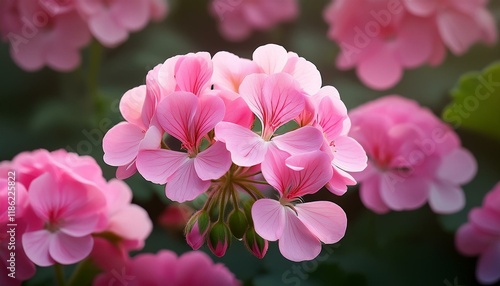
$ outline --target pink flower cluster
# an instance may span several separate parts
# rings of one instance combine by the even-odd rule
[[[472,209],[469,215],[469,222],[461,226],[457,232],[455,241],[457,249],[464,255],[473,256],[479,256],[476,272],[476,276],[478,281],[483,284],[494,284],[500,280],[500,273],[499,269],[500,261],[500,183],[498,183],[484,198],[482,207]]]
[[[429,110],[420,106],[415,101],[398,96],[386,96],[353,109],[349,114],[352,122],[351,136],[360,142],[366,151],[369,159],[368,167],[356,176],[360,183],[360,193],[361,199],[365,206],[378,213],[385,213],[391,210],[399,211],[416,209],[428,202],[432,210],[438,213],[453,213],[463,208],[465,203],[465,196],[460,186],[470,181],[474,176],[477,170],[476,162],[471,153],[462,147],[458,136],[450,127],[442,122]]]
[[[156,254],[140,254],[131,259],[121,268],[115,268],[96,277],[93,283],[94,286],[99,286],[116,285],[121,279],[131,286],[158,286],[162,285],[169,286],[187,285],[198,286],[236,286],[241,284],[227,268],[221,264],[214,264],[208,255],[200,251],[194,251],[186,253],[178,257],[173,251],[162,250]]]
[[[335,243],[344,235],[347,220],[342,209],[331,202],[299,203],[302,196],[315,193],[325,185],[334,194],[341,195],[356,182],[349,172],[361,172],[366,166],[367,157],[361,145],[347,135],[351,126],[346,107],[333,86],[321,87],[321,76],[313,64],[280,46],[269,44],[256,49],[251,60],[240,58],[228,52],[219,52],[212,57],[204,52],[173,57],[149,72],[145,84],[128,91],[121,100],[120,109],[125,120],[110,129],[103,139],[104,159],[106,163],[118,167],[117,176],[124,178],[138,171],[145,179],[158,184],[166,184],[166,197],[182,203],[206,193],[208,197],[204,208],[193,216],[186,229],[188,240],[195,250],[207,241],[215,255],[222,256],[227,248],[231,233],[238,238],[248,236],[250,250],[260,258],[264,255],[267,244],[258,239],[280,240],[280,248],[284,256],[295,261],[312,259],[319,254],[322,242]],[[280,193],[280,201],[265,199],[258,185],[269,184]],[[205,214],[214,208],[219,210],[219,218],[207,218]],[[169,143],[180,142],[180,149],[174,149]],[[277,216],[275,220],[262,219],[272,214]],[[246,202],[254,207],[243,211]],[[254,229],[260,237],[256,238]]]
[[[493,16],[486,10],[487,0],[454,1],[450,0],[385,0],[379,1],[357,0],[333,0],[329,7],[325,10],[324,17],[330,26],[328,36],[339,44],[341,50],[336,62],[338,68],[345,69],[356,68],[357,75],[365,85],[375,89],[387,89],[397,84],[403,76],[403,70],[419,67],[425,64],[438,65],[445,59],[447,47],[455,55],[464,54],[475,42],[494,43],[497,39],[497,32]]]
[[[219,30],[223,37],[232,41],[240,41],[248,37],[253,30],[267,30],[280,23],[294,20],[297,16],[299,11],[297,0],[275,0],[271,1],[267,0],[213,0],[210,7],[212,14],[219,22]]]
[[[12,201],[7,199],[11,192],[15,192],[15,202],[12,209],[2,206],[2,214],[0,224],[2,230],[9,228],[9,223],[16,223],[16,269],[20,270],[16,277],[19,281],[27,279],[34,274],[34,264],[41,266],[49,266],[55,264],[71,264],[79,262],[89,256],[95,246],[95,241],[101,239],[107,241],[110,246],[125,251],[136,250],[143,247],[144,241],[152,229],[152,223],[146,211],[138,206],[131,204],[132,193],[126,184],[117,180],[106,181],[103,177],[99,166],[92,157],[78,155],[61,150],[50,152],[42,149],[31,152],[23,152],[10,161],[1,162],[2,176],[8,173],[8,178],[0,177],[0,195],[2,203]],[[8,247],[1,247],[2,257],[8,254]],[[2,237],[2,244],[9,242],[10,237]],[[11,210],[15,217],[9,215],[6,210]],[[15,182],[14,188],[8,188],[14,184],[8,182]],[[1,275],[3,280],[8,275]],[[6,268],[2,267],[2,274]],[[109,241],[105,239],[113,237]]]
[[[34,71],[47,66],[59,71],[68,71],[77,67],[81,60],[79,50],[89,44],[93,35],[105,47],[114,47],[125,41],[129,33],[143,29],[150,20],[160,20],[165,16],[167,7],[165,1],[161,0],[134,1],[128,0],[5,0],[0,2],[0,34],[2,38],[10,43],[10,52],[13,59],[22,69],[29,71]]]

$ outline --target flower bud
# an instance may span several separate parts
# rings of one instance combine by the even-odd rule
[[[259,236],[255,231],[256,230],[252,227],[248,229],[243,238],[244,243],[248,250],[255,256],[260,259],[261,259],[266,255],[268,248],[268,241]]]
[[[199,249],[204,243],[209,227],[210,222],[209,215],[205,212],[198,212],[191,217],[186,226],[185,234],[187,243],[195,250]]]
[[[237,239],[241,239],[245,233],[248,227],[248,222],[244,212],[238,209],[234,209],[229,216],[228,221],[231,232]]]
[[[223,257],[230,243],[231,237],[230,231],[226,224],[222,222],[218,222],[213,225],[211,229],[209,234],[207,243],[209,248],[215,256]]]

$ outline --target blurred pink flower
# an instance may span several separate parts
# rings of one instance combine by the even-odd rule
[[[140,254],[136,256],[123,268],[111,270],[96,277],[93,283],[96,286],[103,286],[110,285],[119,281],[118,278],[126,279],[127,285],[134,286],[179,286],[183,285],[198,286],[235,286],[241,284],[228,269],[223,264],[214,264],[206,253],[195,251],[188,252],[178,257],[173,251],[163,250],[155,254]]]
[[[165,208],[159,217],[158,222],[160,225],[168,230],[177,231],[182,231],[186,226],[186,224],[195,211],[192,208],[184,204],[168,204]]]
[[[419,208],[428,201],[431,208],[438,213],[453,213],[463,208],[465,203],[465,197],[460,186],[470,181],[475,175],[477,168],[476,161],[470,152],[460,146],[460,140],[453,130],[442,122],[427,109],[420,107],[417,102],[397,96],[386,96],[353,109],[349,114],[352,124],[350,135],[362,145],[367,153],[369,160],[368,167],[362,172],[353,176],[360,182],[360,193],[361,199],[365,206],[378,213],[383,213],[393,210],[399,211]]]
[[[91,235],[98,227],[106,204],[104,196],[100,190],[91,185],[83,184],[73,179],[65,173],[50,171],[34,179],[28,190],[30,202],[35,216],[28,221],[28,228],[22,237],[22,242],[27,255],[34,263],[40,266],[49,266],[56,263],[67,264],[72,264],[82,260],[89,255],[93,245],[93,239]]]
[[[166,12],[166,3],[155,0],[140,1],[128,0],[74,0],[78,10],[87,23],[92,35],[102,44],[107,47],[114,47],[122,43],[127,39],[130,32],[138,31],[144,28],[151,19],[158,20],[164,17]]]
[[[279,248],[282,255],[289,260],[297,261],[311,260],[318,256],[321,250],[321,243],[336,243],[344,236],[347,225],[347,219],[343,210],[337,205],[331,202],[323,201],[304,203],[299,203],[301,196],[316,193],[332,178],[332,170],[329,157],[325,153],[318,151],[289,157],[285,152],[279,150],[270,154],[272,158],[270,170],[264,173],[266,180],[280,193],[280,200],[264,199],[257,200],[254,204],[251,212],[256,231],[262,238],[272,241],[279,240]],[[263,164],[263,169],[268,167]]]
[[[408,0],[400,1],[388,0],[378,1],[356,0],[333,0],[324,13],[324,18],[330,26],[328,37],[337,42],[341,49],[336,62],[338,68],[345,69],[355,68],[358,76],[362,82],[371,88],[378,89],[387,89],[396,85],[403,76],[403,70],[414,68],[427,64],[440,64],[446,56],[446,50],[444,43],[454,54],[462,54],[473,44],[479,41],[493,44],[496,40],[496,30],[492,15],[485,8],[487,1],[483,0],[460,1],[438,0],[418,1]]]
[[[28,71],[36,71],[46,65],[58,71],[70,71],[79,66],[81,59],[79,50],[90,42],[91,35],[84,20],[78,14],[74,7],[59,7],[59,4],[52,1],[24,0],[7,0],[0,2],[0,9],[1,17],[0,32],[4,40],[10,41],[10,55],[19,67]]]
[[[500,280],[500,272],[498,268],[500,264],[500,183],[498,183],[484,198],[482,207],[472,209],[469,214],[469,221],[458,229],[455,239],[456,247],[463,255],[474,256],[480,256],[477,263],[476,274],[477,280],[483,284],[492,284]]]
[[[283,22],[288,22],[293,20],[297,17],[299,10],[298,4],[296,0],[276,0],[272,1],[264,0],[213,0],[210,5],[210,9],[214,17],[218,19],[220,32],[225,39],[232,41],[241,41],[250,36],[252,30],[265,30],[270,29]]]
[[[441,40],[454,54],[459,55],[464,53],[474,44],[478,42],[483,42],[489,44],[495,43],[497,39],[497,34],[495,22],[493,16],[487,9],[488,0],[453,1],[451,0],[431,0],[423,1],[403,0],[403,3],[408,11],[417,16],[426,17],[431,21],[435,22],[438,29]],[[442,59],[444,59],[444,53],[442,53]]]

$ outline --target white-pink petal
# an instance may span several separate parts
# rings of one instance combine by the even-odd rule
[[[78,262],[88,257],[92,249],[93,245],[93,239],[91,235],[80,237],[73,237],[60,232],[52,234],[49,247],[50,254],[53,259],[59,263],[64,265],[73,264]]]
[[[323,201],[312,202],[295,205],[298,217],[310,231],[324,243],[330,244],[338,242],[345,234],[347,226],[347,218],[345,213],[341,207],[331,202]]]
[[[53,234],[46,230],[39,230],[37,231],[24,233],[22,237],[22,244],[24,248],[26,254],[31,261],[39,266],[45,267],[53,265],[55,263],[54,259],[50,255],[49,248]]]
[[[335,139],[333,143],[334,144],[333,148],[334,156],[333,160],[333,164],[342,169],[346,171],[353,172],[359,172],[365,169],[367,165],[367,157],[366,153],[361,145],[357,141],[350,137],[346,136],[340,136]]]
[[[170,177],[165,189],[167,197],[172,200],[182,203],[182,202],[194,200],[198,196],[203,193],[209,188],[210,184],[209,180],[205,181],[200,179],[195,169],[194,163],[194,159],[189,159],[184,162],[182,166]]]
[[[137,125],[125,122],[121,122],[110,129],[103,138],[104,160],[107,164],[114,166],[122,166],[131,163],[136,157],[139,150],[139,146],[145,135],[145,131]]]
[[[221,122],[215,126],[215,135],[218,140],[226,143],[226,148],[230,151],[232,160],[236,165],[250,167],[259,164],[263,162],[269,147],[270,143],[265,141],[258,135],[249,129],[233,123],[225,122]]]
[[[138,170],[145,179],[158,184],[164,184],[168,181],[170,176],[176,172],[188,159],[188,154],[186,153],[162,149],[157,150],[142,150],[138,153],[136,164]]]
[[[311,260],[317,257],[321,251],[321,241],[312,233],[309,230],[304,224],[296,215],[293,210],[287,208],[285,211],[286,218],[285,219],[285,226],[282,234],[279,240],[279,248],[282,255],[286,258],[292,261],[297,262],[308,260]]]
[[[194,166],[199,177],[203,180],[207,180],[218,179],[228,171],[232,163],[231,158],[231,154],[226,148],[224,143],[218,141],[208,148],[197,155],[194,160]]]
[[[458,148],[445,155],[437,171],[438,178],[442,179],[448,182],[458,185],[464,184],[470,181],[475,175],[477,171],[477,163],[473,155],[467,150],[463,148]]]
[[[465,195],[462,189],[455,185],[445,182],[435,182],[431,184],[429,195],[429,204],[433,211],[437,213],[445,214],[449,214],[457,212],[464,208],[465,204]]]
[[[323,136],[320,130],[314,127],[310,126],[306,126],[272,138],[272,142],[280,149],[289,153],[293,155],[306,153],[315,151],[319,150],[323,142]]]
[[[267,240],[274,241],[278,240],[282,235],[284,230],[285,224],[285,209],[278,201],[270,199],[260,199],[255,202],[252,207],[251,213],[256,232],[262,237]]]
[[[256,63],[260,66],[265,73],[270,74],[281,72],[284,68],[288,60],[288,54],[286,50],[281,46],[273,44],[268,44],[259,47],[254,51],[252,59]]]

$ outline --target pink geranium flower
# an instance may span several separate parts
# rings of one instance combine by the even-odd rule
[[[228,170],[231,164],[230,156],[222,142],[208,142],[212,145],[204,150],[200,150],[202,140],[214,126],[224,118],[225,109],[223,101],[217,97],[209,95],[198,97],[190,92],[174,92],[162,100],[159,105],[157,111],[158,122],[166,133],[178,139],[187,153],[163,149],[140,150],[137,160],[137,166],[140,172],[146,179],[156,183],[163,184],[168,183],[166,187],[166,194],[170,199],[181,202],[193,199],[207,190],[210,184],[210,180],[219,178]]]
[[[469,222],[461,226],[456,234],[455,240],[457,249],[464,255],[473,256],[479,256],[476,271],[476,276],[478,281],[483,284],[492,284],[500,280],[500,272],[498,268],[500,264],[500,182],[484,198],[482,207],[472,209],[469,215]]]
[[[71,264],[80,261],[89,255],[93,245],[93,239],[91,235],[99,225],[105,205],[105,199],[101,191],[93,186],[80,183],[64,173],[48,172],[34,179],[28,190],[30,202],[35,216],[30,219],[28,228],[22,237],[22,242],[27,256],[36,264],[40,266],[48,266],[56,263]]]
[[[279,149],[292,154],[296,154],[319,150],[323,141],[321,131],[309,125],[281,135],[275,135],[275,131],[281,126],[297,117],[304,108],[305,96],[292,77],[284,72],[270,75],[258,74],[247,76],[240,87],[240,94],[254,114],[259,118],[262,126],[262,131],[260,135],[245,127],[227,122],[220,122],[215,129],[216,138],[226,144],[226,148],[231,152],[232,161],[239,166],[253,166],[268,161],[266,155],[270,149]]]
[[[235,286],[241,284],[228,269],[223,264],[214,264],[206,253],[196,251],[188,252],[178,257],[173,251],[163,250],[154,255],[152,254],[140,254],[133,258],[125,267],[118,270],[119,274],[126,279],[127,284],[133,286],[146,286],[161,285],[174,286],[179,285],[206,286]],[[100,275],[94,280],[93,285],[98,286],[110,285],[116,281],[116,269]]]
[[[71,5],[60,7],[61,4],[48,1],[26,0],[7,0],[0,3],[1,22],[0,31],[3,39],[10,42],[10,50],[11,56],[18,66],[27,71],[35,71],[47,66],[59,71],[71,71],[80,64],[80,49],[89,43],[91,36],[85,22]]]
[[[337,205],[331,202],[322,201],[298,204],[301,196],[315,193],[332,178],[332,170],[329,157],[324,153],[319,151],[290,157],[283,151],[272,152],[272,166],[268,172],[263,172],[268,183],[274,187],[280,194],[280,200],[262,199],[255,202],[252,208],[252,216],[256,232],[265,239],[272,241],[279,240],[279,250],[285,258],[294,261],[312,260],[321,252],[321,242],[328,243],[336,243],[344,236],[347,224],[347,219],[343,210]]]
[[[264,0],[239,0],[235,1],[219,0],[213,0],[210,7],[212,14],[219,22],[219,29],[222,36],[231,41],[240,41],[248,37],[253,30],[267,30],[280,23],[290,21],[296,18],[298,14],[298,4],[296,0],[276,0],[272,1]]]
[[[353,109],[349,114],[352,121],[352,127],[350,135],[358,141],[366,151],[369,159],[368,167],[362,172],[354,175],[361,184],[360,193],[362,202],[369,208],[378,213],[384,213],[390,210],[410,210],[418,208],[427,202],[434,211],[440,213],[452,213],[462,209],[465,203],[465,197],[460,186],[471,180],[476,172],[477,168],[476,162],[470,152],[461,147],[459,138],[455,133],[428,110],[421,107],[414,101],[397,96],[387,96]]]

